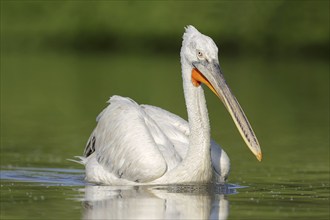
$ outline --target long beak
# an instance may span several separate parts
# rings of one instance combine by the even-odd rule
[[[220,99],[224,104],[226,108],[229,112],[237,127],[242,137],[249,148],[260,162],[262,158],[262,153],[258,141],[248,120],[238,102],[228,86],[221,71],[217,60],[213,60],[212,62],[207,62],[205,59],[204,61],[194,62],[193,65],[195,67],[192,71],[192,78],[194,85],[199,85],[197,84],[203,83],[209,87]]]

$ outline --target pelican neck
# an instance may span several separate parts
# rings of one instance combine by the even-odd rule
[[[184,93],[188,116],[188,121],[190,129],[189,142],[189,149],[186,158],[184,158],[183,163],[189,164],[195,171],[199,169],[199,175],[206,175],[205,178],[209,178],[208,175],[211,175],[211,167],[210,144],[210,127],[207,108],[204,93],[202,86],[195,87],[192,83],[191,78],[192,66],[188,64],[186,60],[182,58],[181,62],[182,68],[183,85]]]

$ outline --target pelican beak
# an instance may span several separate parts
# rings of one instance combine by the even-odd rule
[[[242,137],[249,148],[260,162],[262,158],[262,153],[258,141],[248,120],[238,102],[228,86],[221,71],[219,64],[217,60],[213,60],[211,63],[206,60],[202,61],[194,62],[191,64],[196,68],[193,68],[192,73],[192,81],[195,86],[199,86],[201,82],[209,87],[220,99],[224,104],[226,108],[229,112],[237,127]]]

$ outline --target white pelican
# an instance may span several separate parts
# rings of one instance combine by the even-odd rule
[[[218,48],[211,38],[202,34],[194,26],[188,26],[185,30],[180,54],[181,58],[182,75],[185,100],[188,114],[188,122],[176,115],[157,107],[146,105],[139,105],[131,99],[118,96],[112,96],[109,101],[109,105],[100,114],[97,118],[97,125],[90,137],[80,162],[86,166],[86,181],[112,185],[175,184],[208,183],[214,181],[226,181],[230,168],[230,161],[227,155],[210,137],[210,127],[206,103],[201,82],[209,87],[221,100],[229,112],[246,144],[260,162],[262,156],[258,141],[242,109],[226,83],[220,68],[218,58]]]

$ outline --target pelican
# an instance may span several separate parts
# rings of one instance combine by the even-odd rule
[[[109,101],[109,105],[97,116],[97,124],[88,141],[84,151],[83,157],[79,157],[81,163],[85,165],[86,181],[109,185],[195,184],[203,184],[213,182],[223,182],[227,179],[230,168],[230,160],[224,150],[210,138],[210,126],[204,92],[201,84],[205,84],[223,103],[230,114],[246,144],[259,161],[262,159],[262,153],[257,139],[248,120],[235,97],[228,86],[221,71],[218,59],[218,48],[211,38],[201,33],[193,26],[186,26],[180,53],[184,94],[188,116],[188,122],[178,116],[160,108],[148,105],[140,105],[131,99],[119,96],[112,96]]]

